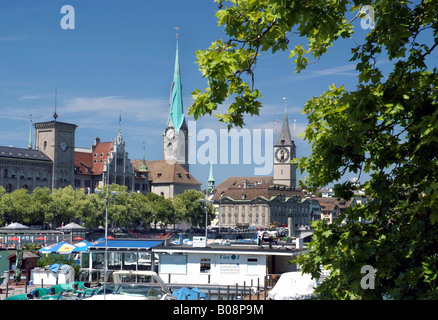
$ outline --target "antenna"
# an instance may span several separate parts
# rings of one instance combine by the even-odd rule
[[[32,149],[32,114],[30,114],[30,123],[29,136],[29,140],[28,149]]]
[[[55,122],[58,117],[58,114],[56,113],[57,105],[57,86],[55,86],[55,111],[53,115],[53,117],[55,120]]]

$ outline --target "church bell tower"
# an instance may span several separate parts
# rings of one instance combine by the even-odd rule
[[[274,184],[278,184],[296,188],[296,165],[289,162],[296,157],[296,147],[290,132],[287,114],[285,109],[284,118],[280,134],[274,146]]]
[[[188,153],[188,128],[185,120],[183,108],[182,91],[179,60],[178,43],[178,35],[177,33],[176,55],[175,62],[174,77],[171,90],[170,105],[170,110],[167,124],[163,133],[163,159],[170,163],[179,163],[189,172]]]

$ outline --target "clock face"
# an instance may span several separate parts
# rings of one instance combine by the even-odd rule
[[[283,147],[279,148],[275,151],[275,159],[279,162],[285,162],[289,160],[289,158],[290,154],[288,149]]]
[[[63,140],[60,144],[60,147],[62,151],[66,151],[68,147],[66,142],[64,141]]]
[[[167,138],[171,140],[172,139],[174,138],[175,134],[174,130],[171,126],[170,128],[167,128],[165,134]]]

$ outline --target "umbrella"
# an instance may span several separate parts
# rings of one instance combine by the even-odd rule
[[[56,253],[63,254],[70,254],[76,247],[75,245],[67,243],[65,243],[61,246],[60,246],[56,252]]]
[[[43,241],[47,240],[45,237],[41,236],[39,237],[37,237],[36,240],[45,240]]]
[[[75,244],[76,248],[71,251],[74,252],[84,252],[88,251],[88,247],[91,246],[95,245],[94,244],[88,241],[85,240]]]
[[[16,237],[12,237],[8,239],[14,241],[18,241],[20,240]]]
[[[66,242],[58,242],[60,243],[53,244],[42,248],[37,252],[45,254],[52,253],[68,254],[72,252],[72,250],[76,248],[76,246]]]
[[[85,240],[83,238],[78,236],[78,237],[73,238],[73,240],[78,240],[76,241]]]
[[[195,288],[191,289],[186,287],[182,287],[182,288],[172,293],[173,296],[179,300],[197,300],[198,298],[198,292],[199,294],[199,298],[202,299],[206,299],[208,298],[206,294],[197,288]]]

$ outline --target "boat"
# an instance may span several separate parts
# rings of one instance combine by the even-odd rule
[[[273,288],[268,294],[267,299],[272,300],[304,300],[311,299],[314,295],[314,289],[316,288],[317,284],[316,280],[312,278],[310,274],[304,274],[300,271],[295,272],[288,272],[281,274],[280,278]]]
[[[176,300],[167,286],[157,273],[152,271],[141,271],[125,270],[123,271],[115,271],[113,274],[114,283],[104,285],[100,287],[96,294],[90,297],[81,300]]]

